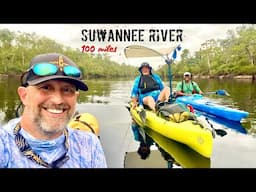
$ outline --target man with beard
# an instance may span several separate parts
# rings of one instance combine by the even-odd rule
[[[99,139],[94,133],[73,129],[67,126],[74,113],[77,100],[79,94],[78,90],[87,91],[88,87],[82,80],[82,73],[74,62],[64,55],[57,53],[50,53],[35,56],[31,61],[30,67],[21,77],[21,86],[19,86],[17,91],[23,106],[22,115],[18,118],[12,119],[0,129],[0,167],[3,168],[92,168],[107,168],[104,152]]]

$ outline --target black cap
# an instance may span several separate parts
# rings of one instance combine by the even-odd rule
[[[22,84],[23,86],[30,85],[34,85],[50,80],[56,79],[63,80],[75,85],[78,89],[85,91],[89,90],[88,89],[88,87],[82,80],[82,74],[78,77],[74,77],[65,75],[64,72],[58,71],[55,75],[39,76],[35,74],[34,74],[32,70],[28,70],[22,78]],[[45,63],[52,63],[60,65],[69,65],[78,68],[78,66],[70,59],[66,56],[58,53],[49,53],[45,54],[42,54],[38,55],[33,58],[32,59],[30,63],[30,67],[34,65],[34,64]]]
[[[143,62],[139,68],[140,69],[138,69],[141,74],[141,69],[146,66],[147,67],[150,69],[151,72],[152,68],[149,63],[145,62]]]

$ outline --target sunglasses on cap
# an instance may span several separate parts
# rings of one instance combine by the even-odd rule
[[[63,72],[66,76],[77,77],[77,78],[81,76],[81,72],[77,67],[69,65],[64,65],[66,66],[59,67],[55,64],[49,63],[37,63],[39,64],[35,64],[27,71],[32,70],[35,75],[40,76],[48,76],[57,74],[58,70],[63,71]]]
[[[70,77],[79,78],[82,76],[82,72],[76,67],[71,65],[68,65],[60,66],[56,64],[50,63],[44,62],[46,63],[38,63],[31,66],[26,72],[22,74],[20,80],[21,80],[21,84],[24,86],[26,85],[27,77],[28,79],[28,75],[31,71],[35,75],[41,77],[49,76],[54,75],[58,75],[60,71],[61,73],[61,75],[69,76]],[[23,77],[26,76],[26,78]]]

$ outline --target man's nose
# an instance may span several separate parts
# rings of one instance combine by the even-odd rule
[[[63,103],[63,95],[61,91],[57,90],[55,90],[51,96],[51,101],[55,104],[59,104]]]

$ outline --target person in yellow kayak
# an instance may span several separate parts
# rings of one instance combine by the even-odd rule
[[[132,89],[131,94],[131,100],[133,104],[133,107],[135,107],[139,104],[140,105],[145,105],[151,109],[151,110],[156,111],[156,103],[162,102],[164,101],[168,101],[168,100],[170,96],[170,88],[164,85],[159,75],[152,73],[152,68],[149,63],[145,62],[143,62],[139,68],[140,75],[135,78]]]
[[[192,74],[189,72],[185,72],[183,75],[183,79],[182,81],[177,83],[176,88],[176,97],[183,96],[188,96],[194,94],[203,94],[203,93],[200,88],[198,84],[194,81],[192,81]]]

